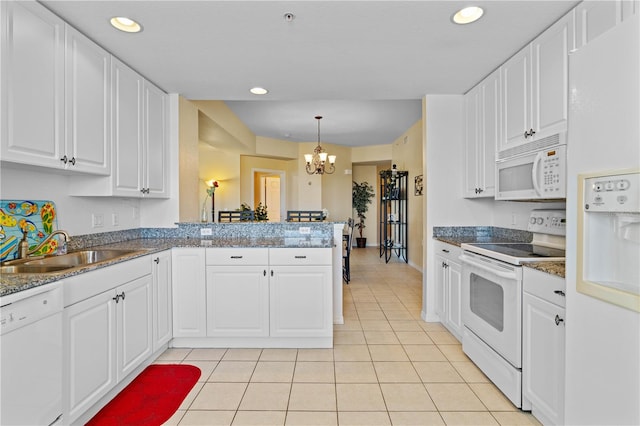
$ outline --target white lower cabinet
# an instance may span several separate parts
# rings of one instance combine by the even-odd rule
[[[436,271],[436,275],[435,298],[436,298],[435,309],[443,325],[459,340],[461,340],[463,328],[461,313],[461,265],[458,258],[461,254],[461,249],[456,246],[442,242],[436,241],[434,245],[435,251],[434,259]]]
[[[262,266],[207,266],[207,335],[214,337],[264,337],[269,335],[269,282],[266,271],[269,265]]]
[[[172,264],[171,251],[168,250],[152,256],[153,300],[153,329],[152,334],[153,352],[155,352],[170,341],[172,337],[172,285],[171,268]]]
[[[152,282],[148,258],[144,257],[66,279],[64,297],[65,301],[63,335],[63,378],[63,414],[65,423],[72,423],[94,405],[125,377],[148,359],[152,352]]]
[[[332,307],[331,266],[291,266],[271,265],[270,272],[269,294],[270,298],[270,335],[276,337],[327,337],[332,335]]]
[[[174,335],[173,346],[224,347],[331,347],[333,332],[332,248],[215,248],[197,249],[174,249],[173,259],[174,319]],[[200,274],[206,270],[206,284]],[[206,252],[206,268],[203,257]]]
[[[206,337],[206,285],[205,262],[205,249],[199,248],[173,248],[172,253],[173,336],[174,338],[187,337]]]
[[[564,328],[565,315],[564,298],[565,282],[562,278],[524,267],[523,276],[523,382],[523,397],[531,402],[533,415],[545,425],[552,425],[564,424],[565,326]]]

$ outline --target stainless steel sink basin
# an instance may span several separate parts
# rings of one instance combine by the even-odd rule
[[[56,256],[48,256],[30,259],[23,259],[6,262],[0,268],[0,273],[25,273],[36,274],[49,273],[53,273],[114,260],[138,252],[134,250],[101,249],[78,251]]]
[[[0,273],[5,274],[13,274],[17,273],[28,274],[38,274],[51,273],[69,269],[69,266],[57,265],[49,265],[45,266],[41,265],[37,265],[17,264],[19,265],[3,266],[0,267]]]

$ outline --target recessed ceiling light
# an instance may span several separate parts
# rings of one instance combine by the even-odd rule
[[[255,88],[251,88],[250,91],[252,94],[259,95],[264,95],[268,93],[268,90],[264,88],[260,87],[253,87]]]
[[[140,32],[142,29],[141,25],[137,22],[129,18],[125,17],[113,17],[110,21],[111,25],[117,29],[124,32],[135,33]]]
[[[457,24],[468,24],[476,21],[481,18],[484,12],[482,8],[473,6],[472,6],[461,9],[452,17],[453,21]]]

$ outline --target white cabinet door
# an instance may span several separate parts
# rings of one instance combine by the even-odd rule
[[[207,266],[207,335],[214,337],[261,337],[269,335],[269,280],[267,276],[267,265],[259,266]]]
[[[117,59],[112,58],[112,75],[113,141],[114,145],[113,154],[113,195],[142,197],[143,182],[142,161],[143,154],[142,133],[142,94],[143,78],[138,74]]]
[[[71,170],[104,175],[110,174],[110,164],[111,96],[110,89],[111,55],[72,27],[66,24],[65,37],[65,131],[66,146],[62,155],[67,157],[67,167]]]
[[[168,96],[156,87],[145,80],[143,87],[144,105],[144,142],[143,187],[145,197],[152,197],[159,198],[168,196],[168,161],[167,106]]]
[[[568,53],[573,45],[574,35],[573,14],[568,14],[557,22],[532,42],[533,60],[533,71],[531,108],[532,108],[532,127],[536,132],[531,139],[538,140],[566,130],[568,114]]]
[[[465,95],[466,136],[465,149],[465,163],[464,167],[465,175],[464,184],[464,198],[495,197],[495,153],[497,144],[500,138],[500,70],[493,73]]]
[[[66,308],[63,313],[64,323],[63,333],[64,345],[64,374],[66,391],[63,395],[64,418],[66,423],[70,424],[109,391],[117,383],[116,366],[116,310],[115,293],[110,290]]]
[[[576,48],[578,49],[584,46],[600,35],[619,24],[621,19],[621,1],[617,0],[613,1],[604,0],[600,1],[584,1],[577,5],[575,9],[576,21]]]
[[[0,83],[0,145],[1,160],[47,167],[64,168],[61,150],[64,144],[64,22],[37,2],[17,2],[1,1],[0,6],[1,10]]]
[[[331,266],[271,266],[270,276],[270,336],[275,337],[332,337],[333,320],[332,315],[332,271]]]
[[[481,91],[478,85],[464,96],[465,120],[465,146],[464,181],[463,196],[466,198],[475,198],[478,194],[478,183],[479,177],[478,162],[478,158],[480,154],[478,151],[479,141],[481,134],[480,127],[479,114]]]
[[[565,330],[564,323],[565,309],[525,292],[523,298],[523,396],[532,402],[534,415],[547,424],[564,424],[564,390]]]
[[[451,261],[447,261],[447,286],[446,290],[447,295],[446,299],[447,307],[447,313],[446,315],[448,327],[457,338],[461,339],[463,328],[462,330],[461,303],[462,292],[461,285],[461,265]]]
[[[153,353],[161,347],[170,341],[172,336],[172,298],[171,265],[171,251],[168,250],[152,256],[153,268],[153,330],[152,334],[153,348]]]
[[[205,250],[201,248],[174,248],[172,252],[172,283],[173,305],[173,337],[206,337],[206,283],[205,260]]]
[[[152,354],[152,275],[146,275],[117,288],[116,297],[120,299],[116,302],[117,314],[117,377],[118,381],[122,380]]]
[[[439,317],[441,322],[446,322],[446,285],[447,277],[446,258],[436,254],[434,257],[435,279],[435,312]]]
[[[527,143],[528,137],[525,137],[525,132],[528,133],[531,127],[531,115],[529,106],[530,102],[531,66],[531,47],[528,45],[510,59],[501,67],[502,77],[502,82],[503,136],[499,146],[499,151],[503,151],[511,149]]]
[[[500,92],[501,75],[500,70],[496,70],[480,84],[481,91],[480,104],[482,126],[479,140],[478,153],[478,186],[480,190],[478,195],[481,197],[495,197],[495,155],[498,143],[501,138],[501,128],[500,124],[501,115]]]

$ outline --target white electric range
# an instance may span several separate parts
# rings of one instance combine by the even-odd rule
[[[529,403],[522,399],[522,265],[526,263],[546,261],[565,261],[565,238],[566,218],[564,210],[534,210],[531,214],[527,230],[533,233],[533,240],[529,243],[482,243],[462,244],[462,294],[463,350],[516,406],[525,410],[530,409]]]

